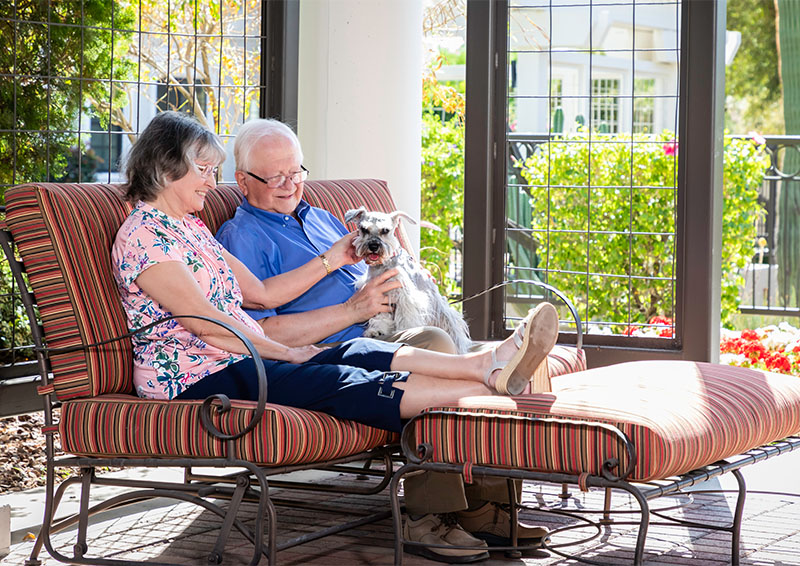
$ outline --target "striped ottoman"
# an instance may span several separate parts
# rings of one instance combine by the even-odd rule
[[[631,466],[629,481],[645,481],[678,475],[784,437],[800,432],[800,378],[723,365],[682,361],[639,361],[610,366],[552,377],[552,392],[518,397],[476,397],[463,399],[459,404],[429,410],[429,414],[416,420],[412,438],[416,445],[429,444],[430,461],[462,465],[484,465],[544,472],[601,475],[602,464],[610,458],[619,459],[621,471]],[[602,427],[586,428],[571,421],[612,424],[629,438],[636,450],[633,463],[621,439]],[[524,416],[547,420],[527,421]]]

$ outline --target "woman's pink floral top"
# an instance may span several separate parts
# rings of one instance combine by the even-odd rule
[[[242,294],[233,273],[222,255],[223,248],[213,237],[202,221],[190,215],[181,221],[173,218],[144,202],[139,202],[118,231],[112,250],[114,273],[128,320],[129,328],[133,330],[172,314],[143,292],[136,284],[137,277],[149,267],[162,262],[177,261],[187,265],[210,302],[222,312],[232,316],[263,336],[262,328],[242,310]],[[246,357],[225,351],[206,343],[186,329],[175,320],[169,320],[133,337],[134,364],[134,383],[137,394],[142,397],[160,399],[172,399],[200,379]]]

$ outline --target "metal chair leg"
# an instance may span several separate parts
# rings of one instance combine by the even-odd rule
[[[614,522],[610,514],[612,494],[612,488],[605,488],[604,504],[603,511],[603,515],[599,522],[602,525],[610,525]]]
[[[732,473],[736,479],[738,484],[738,496],[735,509],[733,522],[731,526],[732,541],[731,544],[731,562],[732,566],[739,566],[740,562],[740,551],[741,527],[746,496],[746,486],[743,475],[740,470],[734,470]]]

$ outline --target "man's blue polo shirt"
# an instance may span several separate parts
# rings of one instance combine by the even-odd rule
[[[270,212],[254,207],[246,199],[237,209],[234,216],[222,225],[216,235],[217,240],[231,253],[241,261],[260,279],[265,279],[291,270],[301,266],[328,250],[332,244],[348,233],[343,224],[329,212],[301,201],[295,211],[302,222],[289,215]],[[324,278],[298,298],[276,309],[245,310],[256,320],[279,314],[288,314],[304,312],[342,303],[354,294],[355,279],[366,272],[366,266],[362,263],[340,268]],[[349,327],[326,338],[321,342],[338,342],[361,336],[364,329],[363,323]]]

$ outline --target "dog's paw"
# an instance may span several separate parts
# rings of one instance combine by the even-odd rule
[[[374,332],[374,333],[365,334],[361,335],[366,338],[383,341],[386,341],[389,335],[378,332]]]

